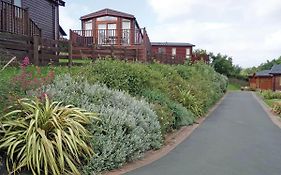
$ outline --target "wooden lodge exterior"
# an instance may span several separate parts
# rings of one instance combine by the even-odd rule
[[[21,61],[26,56],[28,56],[33,64],[42,65],[50,63],[59,63],[59,54],[60,50],[58,46],[60,41],[59,40],[62,30],[59,25],[59,6],[64,6],[65,2],[61,0],[0,0],[0,50],[4,57],[1,61],[5,62],[4,58],[10,59],[16,55],[17,61]]]
[[[269,90],[273,90],[273,76],[274,75],[270,74],[270,70],[266,70],[255,73],[251,76],[249,76],[249,80],[250,88],[252,89]]]
[[[185,43],[167,42],[152,42],[152,50],[153,58],[158,61],[162,63],[169,64],[184,64],[186,60],[188,60],[192,59],[193,48],[195,45],[189,43]]]
[[[281,91],[281,65],[275,65],[270,69],[272,70],[266,70],[258,72],[250,76],[249,77],[249,81],[250,87],[251,89],[270,90],[277,91]]]
[[[80,17],[82,30],[70,30],[71,51],[71,58],[82,58],[80,57],[92,58],[103,57],[109,55],[113,57],[117,57],[129,60],[149,61],[151,57],[151,45],[150,40],[145,29],[140,27],[136,19],[133,15],[109,9],[105,9]]]
[[[0,32],[8,32],[14,34],[18,34],[28,36],[32,36],[35,34],[42,36],[43,38],[56,40],[59,39],[59,6],[64,6],[65,2],[61,0],[4,0],[0,0]]]

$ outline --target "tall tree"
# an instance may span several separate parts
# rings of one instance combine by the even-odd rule
[[[229,77],[230,76],[234,75],[235,73],[240,73],[238,65],[237,67],[234,66],[232,62],[232,58],[227,56],[228,55],[223,55],[219,53],[216,55],[212,55],[212,65],[216,71]],[[235,71],[236,68],[236,72]]]

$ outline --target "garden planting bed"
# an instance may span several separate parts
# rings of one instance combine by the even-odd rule
[[[55,150],[54,154],[55,158],[47,168],[53,174],[57,174],[76,171],[65,155],[75,155],[78,160],[71,159],[81,174],[88,174],[104,172],[122,167],[128,163],[139,160],[153,151],[154,155],[167,153],[189,134],[197,126],[196,122],[204,120],[199,116],[204,116],[217,102],[224,95],[227,85],[227,78],[215,72],[212,67],[202,63],[198,63],[191,65],[171,65],[135,63],[113,60],[99,60],[94,63],[78,67],[69,68],[63,67],[47,67],[39,68],[27,65],[23,65],[21,69],[8,68],[0,80],[4,83],[0,89],[1,97],[0,112],[2,116],[11,110],[6,107],[14,104],[13,110],[18,110],[18,99],[25,98],[40,102],[40,106],[48,105],[45,99],[49,98],[51,103],[55,101],[60,101],[62,106],[73,105],[96,115],[98,119],[87,122],[78,121],[86,128],[91,138],[83,141],[83,137],[76,138],[78,145],[82,146],[82,142],[91,148],[95,154],[87,156],[80,151],[73,151],[71,147],[73,140],[67,137],[62,137],[63,145],[64,156],[60,156],[60,137],[53,137],[61,132],[71,133],[70,128],[74,127],[74,123],[68,123],[68,118],[64,123],[68,126],[54,124],[54,130],[46,130],[46,139],[51,140]],[[8,127],[14,122],[25,122],[27,126],[32,126],[24,114],[12,113],[10,117],[2,117],[1,122],[6,122]],[[40,159],[39,163],[27,162],[31,165],[23,165],[22,171],[28,167],[34,166],[36,172],[44,173],[44,161]],[[4,152],[8,147],[2,142],[7,138],[8,130],[1,130],[0,146]],[[43,126],[35,125],[32,134],[38,135],[38,139],[44,140],[41,131]],[[64,113],[55,114],[46,112],[42,109],[42,117],[47,116],[55,123],[61,119],[54,120],[53,117]],[[27,140],[13,146],[17,152],[27,144]],[[54,171],[50,165],[55,163],[59,167]],[[35,117],[32,121],[41,121],[41,117]],[[10,156],[9,161],[14,161],[15,156]],[[30,117],[39,116],[34,114],[30,111]],[[25,156],[32,158],[28,151]],[[15,160],[19,163],[23,160]],[[40,140],[39,145],[44,142]],[[70,117],[77,117],[76,114]],[[43,147],[38,150],[43,151]],[[73,149],[76,148],[75,143]]]

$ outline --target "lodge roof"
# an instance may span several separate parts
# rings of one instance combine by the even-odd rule
[[[110,9],[106,8],[107,9],[104,9],[88,14],[81,17],[80,16],[80,20],[84,20],[86,19],[98,17],[103,16],[107,16],[105,15],[111,16],[122,17],[126,18],[135,19],[134,15],[133,15],[126,13]]]
[[[151,42],[151,45],[154,46],[189,46],[194,47],[195,45],[188,43],[174,42]]]
[[[259,72],[258,72],[254,75],[257,77],[264,77],[273,76],[270,74],[271,70],[264,70]]]
[[[271,68],[270,73],[271,74],[281,74],[281,64],[277,65],[275,65]]]

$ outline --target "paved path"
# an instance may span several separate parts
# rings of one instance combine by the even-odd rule
[[[281,175],[281,129],[274,125],[260,105],[250,92],[231,92],[226,97],[218,108],[206,119],[204,123],[195,130],[190,137],[183,142],[166,156],[159,160],[147,166],[138,169],[126,175]]]

